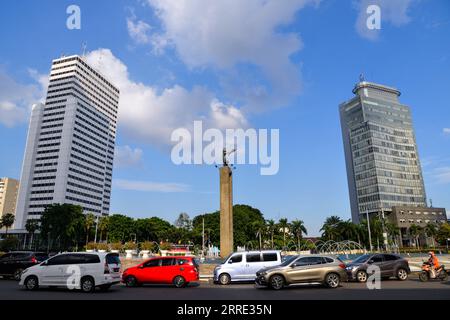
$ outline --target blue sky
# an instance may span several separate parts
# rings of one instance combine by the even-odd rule
[[[367,80],[396,87],[402,91],[401,101],[412,108],[419,151],[422,161],[427,193],[435,206],[450,208],[450,40],[450,4],[445,0],[375,0],[343,1],[339,0],[247,1],[158,0],[38,1],[2,1],[0,13],[1,28],[0,75],[0,176],[19,177],[27,131],[30,104],[42,99],[51,60],[65,54],[80,54],[83,41],[87,43],[88,59],[121,87],[120,117],[111,211],[138,217],[160,216],[172,222],[181,211],[192,216],[218,210],[218,172],[214,166],[175,166],[170,159],[170,132],[178,127],[189,126],[195,119],[203,119],[211,127],[234,127],[275,128],[280,130],[280,170],[276,176],[260,176],[258,166],[242,165],[235,171],[234,202],[248,204],[259,208],[267,218],[304,219],[310,235],[317,235],[325,217],[334,214],[349,220],[350,214],[345,167],[338,111],[338,104],[352,97],[352,89],[362,72]],[[370,3],[381,6],[382,27],[380,31],[370,31],[360,24],[365,20],[365,9]],[[81,8],[81,30],[66,29],[66,9],[72,3]]]

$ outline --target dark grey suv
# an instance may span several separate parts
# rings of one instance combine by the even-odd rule
[[[349,280],[355,280],[359,282],[366,282],[368,278],[367,270],[369,266],[374,265],[379,267],[380,269],[382,279],[387,279],[394,277],[402,281],[407,280],[410,272],[410,269],[408,261],[400,256],[393,254],[367,254],[359,257],[347,265],[346,269]]]

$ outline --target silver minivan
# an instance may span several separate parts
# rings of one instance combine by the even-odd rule
[[[224,285],[227,285],[235,281],[254,281],[256,277],[256,273],[261,269],[279,265],[281,264],[281,251],[272,250],[270,251],[256,251],[236,252],[231,254],[226,258],[224,260],[222,264],[217,266],[214,270],[214,282]]]

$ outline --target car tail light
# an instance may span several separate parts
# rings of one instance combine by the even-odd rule
[[[105,261],[104,270],[104,274],[109,274],[110,272],[110,271],[107,261]]]
[[[347,266],[343,263],[340,263],[339,266],[340,268],[345,269],[346,267]]]
[[[34,257],[32,257],[31,260],[32,263],[38,263],[37,259]]]

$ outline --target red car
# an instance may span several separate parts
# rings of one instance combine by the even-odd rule
[[[191,257],[181,257],[163,257],[153,258],[133,267],[127,269],[123,272],[122,281],[128,287],[132,287],[144,284],[174,284],[177,288],[184,287],[191,282],[199,281],[199,265],[195,258]]]

